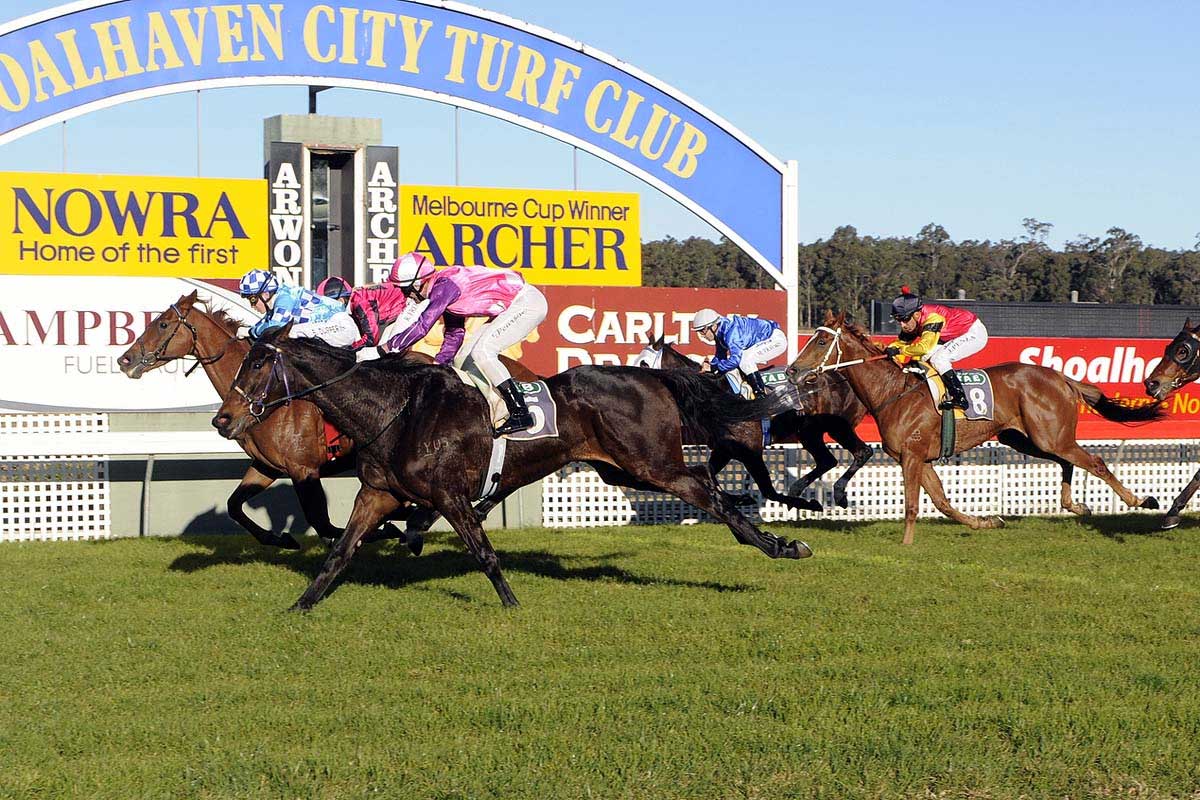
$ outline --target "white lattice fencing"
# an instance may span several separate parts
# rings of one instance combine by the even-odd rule
[[[106,460],[81,461],[35,455],[0,457],[0,541],[108,539],[111,535],[110,498]],[[70,413],[66,414],[0,414],[0,436],[10,433],[34,434],[101,433],[108,430],[108,415],[97,413]]]
[[[1026,457],[992,441],[936,467],[951,504],[968,514],[1015,516],[1066,514],[1060,505],[1061,471],[1058,465]],[[546,478],[543,484],[543,524],[548,527],[582,527],[606,525],[673,523],[689,518],[710,519],[698,510],[670,495],[606,486],[588,466],[574,464]],[[765,521],[808,519],[845,520],[896,519],[903,517],[903,482],[900,467],[876,448],[876,454],[848,485],[848,508],[833,505],[833,484],[851,460],[839,447],[831,446],[840,464],[804,494],[822,501],[824,512],[798,512],[774,502],[765,502],[742,466],[734,461],[720,474],[720,485],[727,491],[748,492],[755,498],[758,517]],[[1115,475],[1138,496],[1154,495],[1166,509],[1200,467],[1200,440],[1169,441],[1094,441],[1081,443],[1084,448],[1102,456]],[[1071,492],[1074,500],[1088,504],[1096,514],[1122,513],[1129,510],[1102,480],[1075,468]],[[763,455],[779,490],[784,491],[813,466],[812,458],[797,446],[773,447]],[[703,463],[707,458],[706,448],[687,448],[689,463]],[[941,516],[922,491],[921,516]],[[1200,503],[1200,492],[1187,507],[1194,510]]]

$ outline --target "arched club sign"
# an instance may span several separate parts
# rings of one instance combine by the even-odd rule
[[[789,340],[794,348],[797,328],[797,182],[795,162],[781,162],[716,114],[676,90],[602,52],[549,31],[490,12],[455,3],[374,0],[213,3],[179,0],[85,0],[0,25],[0,144],[87,112],[143,98],[208,88],[274,84],[323,85],[383,91],[429,99],[469,109],[529,128],[573,145],[634,174],[684,205],[742,248],[789,293]]]

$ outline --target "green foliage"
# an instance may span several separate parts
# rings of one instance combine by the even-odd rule
[[[899,522],[809,525],[788,532],[812,543],[817,557],[803,562],[770,561],[714,525],[574,531],[499,531],[492,536],[522,608],[507,612],[457,541],[437,535],[419,560],[388,545],[363,547],[336,592],[307,617],[284,613],[326,555],[316,543],[299,553],[268,553],[244,536],[0,546],[0,571],[9,578],[0,612],[5,657],[0,662],[0,797],[51,798],[587,798],[1191,797],[1200,785],[1200,659],[1196,648],[1200,541],[1194,529],[1154,534],[1152,516],[1019,521],[1004,530],[966,536],[959,526],[922,521],[915,547],[901,547]]]
[[[923,227],[915,237],[864,237],[851,225],[839,226],[830,237],[799,247],[801,324],[808,325],[828,308],[852,310],[865,320],[871,300],[892,298],[905,283],[930,297],[955,297],[960,289],[975,300],[1009,302],[1067,302],[1073,289],[1084,302],[1163,304],[1200,304],[1200,286],[1195,278],[1200,268],[1200,233],[1197,248],[1181,252],[1145,246],[1138,236],[1118,227],[1110,228],[1103,238],[1081,235],[1067,242],[1062,250],[1052,250],[1046,241],[1054,225],[1031,218],[1022,220],[1023,236],[997,241],[952,241],[947,230],[933,222]],[[774,284],[728,240],[717,242],[695,237],[682,241],[669,238],[643,244],[644,285],[731,288],[769,288]]]

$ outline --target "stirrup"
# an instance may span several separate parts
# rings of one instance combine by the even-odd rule
[[[493,438],[499,438],[503,436],[527,430],[532,427],[535,421],[531,413],[526,410],[524,414],[512,414],[499,426],[493,429]]]

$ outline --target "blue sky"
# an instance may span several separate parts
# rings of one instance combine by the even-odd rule
[[[1198,102],[1200,5],[1193,2],[767,2],[747,0],[734,4],[609,0],[603,3],[490,0],[483,7],[540,25],[609,52],[696,98],[782,158],[801,163],[800,228],[802,242],[825,237],[839,224],[853,224],[865,235],[914,235],[927,222],[938,222],[955,240],[1016,237],[1024,216],[1054,223],[1053,244],[1120,225],[1154,246],[1190,248],[1200,230],[1200,106]],[[194,175],[196,167],[195,100],[190,94],[124,105],[72,121],[67,128],[68,167],[71,171]],[[402,180],[408,183],[453,183],[452,113],[446,106],[376,93],[334,90],[321,95],[321,113],[383,117],[386,141],[401,147]],[[261,175],[261,119],[274,114],[306,112],[303,88],[259,88],[206,91],[202,99],[201,170],[205,176],[254,177]],[[572,180],[571,148],[517,127],[463,112],[463,184],[568,188]],[[714,235],[707,225],[648,187],[590,156],[580,154],[582,188],[642,191],[644,237]],[[62,162],[61,132],[56,127],[0,148],[0,169],[59,170]],[[7,20],[57,5],[40,0],[2,0],[0,18]]]

